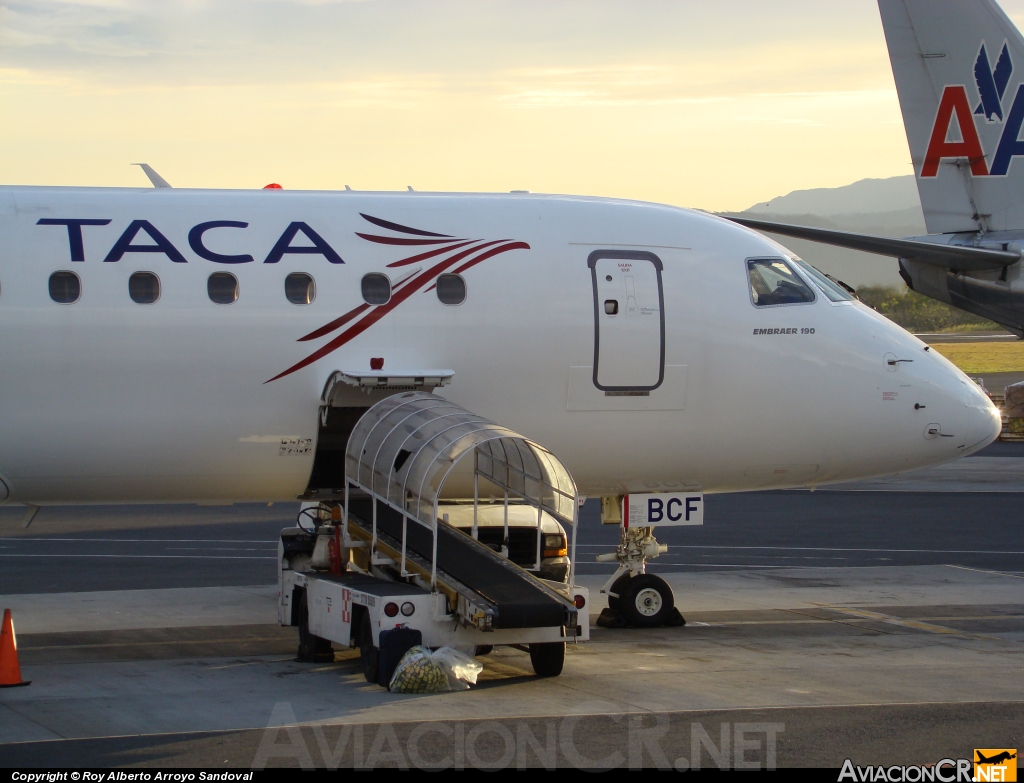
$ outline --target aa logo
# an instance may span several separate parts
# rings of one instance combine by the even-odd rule
[[[1008,782],[1017,780],[1017,749],[975,749],[973,781],[993,781]]]
[[[993,67],[986,46],[983,41],[973,69],[974,80],[980,99],[972,113],[966,85],[946,85],[943,90],[920,175],[924,178],[936,177],[944,159],[966,159],[973,177],[1006,176],[1014,158],[1024,156],[1024,141],[1020,137],[1024,124],[1024,82],[1017,84],[1015,93],[1009,86],[1014,67],[1008,46],[1005,42]],[[988,158],[974,120],[975,115],[983,117],[986,125],[1003,123],[994,157]]]

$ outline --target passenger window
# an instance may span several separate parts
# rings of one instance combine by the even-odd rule
[[[150,272],[136,272],[131,275],[129,279],[129,295],[133,302],[140,304],[150,304],[154,303],[159,299],[160,293],[160,282],[156,275]]]
[[[315,283],[313,279],[310,275],[302,273],[292,273],[287,276],[285,280],[285,294],[289,302],[298,305],[306,305],[312,303],[315,297]]]
[[[856,298],[841,286],[842,285],[808,263],[798,258],[792,258],[793,262],[818,286],[830,301],[835,302],[852,301]]]
[[[771,258],[767,259],[751,259],[747,261],[752,300],[755,306],[762,307],[813,302],[815,298],[814,293],[793,270],[787,262],[781,259]]]
[[[454,274],[442,274],[437,278],[436,290],[438,298],[443,304],[450,305],[459,305],[465,301],[467,294],[467,290],[465,281],[460,275]]]
[[[235,302],[238,297],[238,282],[233,274],[222,272],[217,272],[210,275],[208,279],[208,293],[210,300],[217,304],[230,304]]]
[[[387,276],[379,273],[370,273],[363,277],[361,283],[361,288],[363,299],[367,304],[376,305],[381,305],[386,304],[390,301],[391,295],[391,282]]]
[[[79,278],[75,273],[67,271],[53,272],[49,279],[49,294],[52,300],[61,304],[70,304],[75,302],[80,298],[81,290],[81,283]]]

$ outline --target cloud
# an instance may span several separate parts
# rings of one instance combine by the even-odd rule
[[[779,0],[768,13],[753,0],[726,0],[724,4],[603,0],[519,0],[515,3],[444,0],[263,0],[243,4],[236,1],[48,0],[9,0],[0,6],[0,67],[76,74],[95,83],[186,85],[337,82],[401,74],[442,73],[455,90],[495,81],[534,81],[548,71],[571,83],[588,82],[582,87],[559,88],[585,101],[594,91],[593,78],[612,78],[608,88],[619,97],[628,89],[656,91],[659,83],[674,91],[681,82],[690,90],[727,81],[761,81],[792,70],[799,51],[815,52],[815,62],[803,70],[810,77],[848,78],[850,62],[833,41],[810,34],[794,45],[809,25],[804,0]],[[863,19],[837,35],[846,40],[864,31]],[[814,16],[844,25],[843,11]],[[529,84],[507,92],[537,93]],[[846,70],[832,65],[842,59]],[[617,63],[615,74],[607,63]]]
[[[20,122],[0,124],[0,169],[6,182],[137,184],[139,174],[126,163],[146,159],[176,184],[247,187],[273,180],[291,187],[405,187],[484,190],[520,188],[615,195],[716,207],[759,201],[768,193],[902,171],[906,150],[875,0],[856,0],[824,7],[816,0],[514,0],[0,0],[0,111]]]

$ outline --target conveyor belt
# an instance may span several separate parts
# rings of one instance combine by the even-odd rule
[[[315,579],[341,584],[368,594],[383,597],[395,595],[402,596],[419,595],[417,594],[427,595],[427,591],[412,585],[389,581],[361,573],[347,572],[339,574],[321,573],[315,575]]]
[[[442,523],[438,523],[437,569],[450,575],[497,607],[493,628],[555,627],[575,624],[576,609],[571,602],[525,571],[465,534]],[[428,562],[432,562],[433,532],[411,517],[407,527],[407,548]],[[377,528],[398,541],[402,540],[402,514],[377,500]],[[349,503],[349,514],[367,522],[372,519],[372,500],[368,497],[351,497]]]

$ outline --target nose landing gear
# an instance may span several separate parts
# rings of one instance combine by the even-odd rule
[[[667,545],[658,544],[653,534],[653,527],[629,528],[622,526],[621,538],[615,552],[597,556],[599,562],[617,561],[620,566],[599,591],[608,595],[608,608],[603,610],[596,622],[599,627],[612,628],[634,627],[645,628],[664,626],[685,626],[685,620],[675,607],[673,591],[666,581],[655,575],[646,573],[646,561],[668,551]]]

